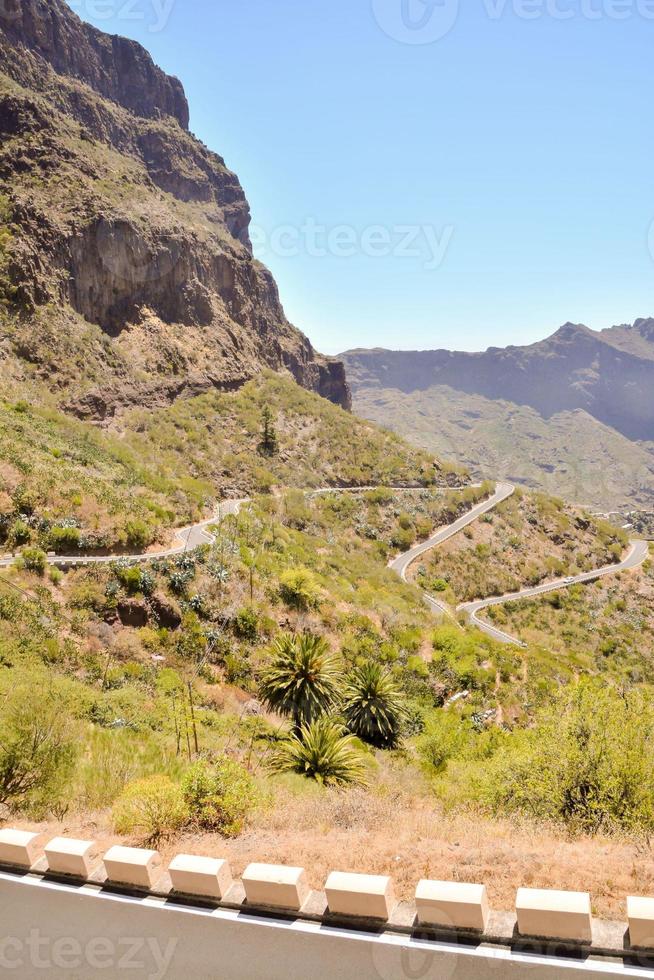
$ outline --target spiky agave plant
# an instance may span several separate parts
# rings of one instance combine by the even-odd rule
[[[405,699],[390,673],[375,662],[368,662],[353,671],[347,683],[344,694],[343,712],[348,730],[364,741],[379,747],[392,747],[397,744],[406,715]]]
[[[271,661],[263,672],[259,689],[261,698],[267,707],[292,719],[296,730],[313,722],[336,704],[340,697],[342,669],[340,663],[330,652],[323,638],[310,634],[286,634],[277,640],[273,647]]]
[[[272,767],[279,772],[289,771],[297,772],[326,786],[340,786],[350,784],[364,785],[366,781],[366,770],[362,756],[354,744],[354,737],[345,733],[342,725],[325,716],[310,724],[304,726],[282,746],[272,761]]]

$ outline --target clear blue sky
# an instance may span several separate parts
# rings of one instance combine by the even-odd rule
[[[568,319],[599,328],[654,313],[654,262],[647,243],[654,212],[654,0],[459,0],[445,0],[429,9],[423,0],[69,0],[78,13],[105,30],[134,37],[146,45],[159,65],[182,78],[191,104],[191,128],[240,175],[262,240],[258,253],[275,273],[287,314],[324,351],[332,353],[354,346],[479,349],[540,339]],[[422,229],[409,256],[395,254],[405,226]],[[326,229],[348,227],[327,245],[323,233],[301,231],[308,221]],[[440,263],[430,260],[438,245],[445,250]]]

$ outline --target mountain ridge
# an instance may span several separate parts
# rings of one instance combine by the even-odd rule
[[[495,400],[501,398],[519,405],[528,405],[547,418],[564,411],[584,410],[632,440],[650,439],[654,426],[654,400],[646,397],[654,385],[654,340],[652,344],[652,357],[643,357],[612,342],[624,337],[624,328],[612,328],[619,333],[596,332],[581,324],[566,323],[546,340],[523,346],[489,347],[485,352],[471,353],[440,349],[417,352],[403,351],[366,350],[348,351],[343,354],[354,387],[378,385],[383,372],[384,385],[407,393],[444,383],[469,394],[477,394]],[[654,321],[640,319],[632,329],[645,339],[642,327],[651,325],[654,338]]]
[[[353,350],[342,355],[352,388],[355,412],[370,420],[390,427],[423,448],[447,454],[478,474],[510,479],[598,507],[654,508],[654,319],[642,318],[633,323],[595,332],[582,324],[566,323],[546,339],[525,346],[489,347],[485,352]]]

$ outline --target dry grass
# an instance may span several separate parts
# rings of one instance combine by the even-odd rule
[[[374,793],[360,789],[343,792],[310,791],[307,785],[298,796],[298,785],[276,787],[274,804],[254,814],[248,830],[235,840],[224,840],[216,835],[188,834],[160,845],[165,860],[180,852],[227,857],[238,876],[252,860],[306,867],[312,887],[321,888],[329,872],[334,869],[393,875],[399,898],[410,899],[421,877],[487,883],[494,908],[511,910],[518,886],[587,890],[592,894],[594,914],[606,919],[624,919],[627,894],[654,894],[654,866],[649,846],[615,838],[570,838],[563,832],[515,820],[490,820],[472,812],[445,812],[427,796],[410,796],[403,791]],[[95,837],[105,848],[116,842],[107,813],[90,817],[68,818],[62,823],[39,824],[11,823],[52,835],[60,833]]]

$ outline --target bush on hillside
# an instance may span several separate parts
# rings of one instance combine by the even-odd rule
[[[40,811],[60,798],[72,773],[76,754],[76,727],[71,722],[71,708],[63,686],[40,675],[21,682],[12,677],[11,685],[2,693],[2,710],[0,714],[0,803],[5,804],[11,809]]]
[[[19,545],[25,544],[30,541],[31,533],[29,526],[25,521],[19,519],[15,521],[10,532],[10,539],[14,544]]]
[[[585,681],[561,695],[554,707],[546,711],[535,728],[514,736],[488,765],[480,782],[480,797],[497,813],[518,810],[535,817],[565,823],[571,830],[591,833],[621,831],[651,833],[654,828],[654,705],[643,693],[634,691],[624,696],[599,682]]]
[[[155,775],[129,783],[113,806],[113,821],[116,832],[123,835],[137,835],[149,844],[155,844],[179,831],[189,821],[189,810],[179,785],[166,776]]]
[[[305,568],[296,568],[285,571],[280,577],[280,596],[287,605],[301,611],[305,611],[317,607],[319,603],[320,593],[319,587],[312,572]]]
[[[192,821],[205,830],[217,832],[225,836],[236,836],[242,831],[248,812],[259,803],[259,795],[255,782],[249,773],[242,765],[226,756],[220,756],[210,762],[203,760],[197,762],[188,769],[183,779],[183,796]]]
[[[21,555],[21,561],[23,566],[27,571],[31,571],[41,575],[44,573],[47,562],[47,556],[42,550],[35,548],[26,548]]]
[[[49,533],[49,543],[52,549],[58,553],[64,554],[79,549],[81,535],[80,530],[75,527],[53,527]]]
[[[151,525],[140,519],[135,519],[127,522],[125,527],[126,541],[128,546],[138,550],[142,550],[148,547],[155,540],[155,533]]]

